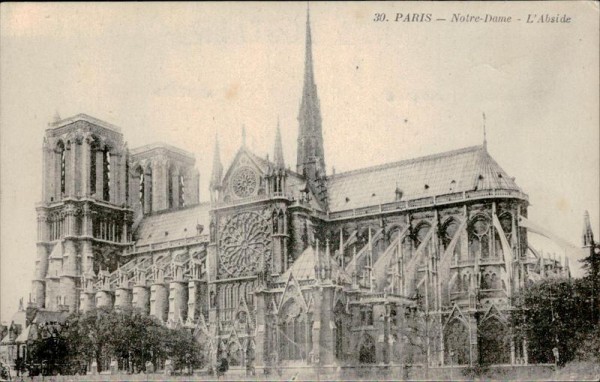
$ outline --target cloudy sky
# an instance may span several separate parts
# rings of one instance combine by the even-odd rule
[[[487,114],[488,150],[530,197],[529,217],[574,244],[580,245],[584,210],[589,210],[597,237],[600,199],[598,37],[598,3],[545,3],[311,3],[315,70],[322,111],[327,166],[338,172],[482,143],[482,112]],[[9,319],[21,296],[27,298],[34,269],[36,231],[35,203],[41,199],[41,145],[45,129],[57,111],[64,118],[83,112],[121,127],[130,148],[162,140],[195,153],[201,176],[201,199],[206,200],[215,132],[221,136],[221,151],[226,167],[241,143],[241,126],[246,125],[249,146],[261,156],[271,152],[278,117],[281,122],[286,162],[294,167],[298,110],[302,85],[306,2],[289,4],[270,3],[46,4],[1,4],[0,106],[1,194],[0,321]],[[450,22],[454,14],[512,16],[512,22],[503,24]],[[571,17],[569,24],[525,23],[528,14]],[[396,14],[431,13],[433,22],[395,22]],[[390,22],[373,22],[376,13],[385,13]]]

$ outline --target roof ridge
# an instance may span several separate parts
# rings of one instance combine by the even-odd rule
[[[244,148],[249,155],[252,156],[259,161],[263,161],[263,164],[275,166],[275,162],[274,162],[269,159],[264,158],[255,153],[246,147],[244,147]],[[304,177],[300,174],[294,171],[289,168],[285,168],[286,172],[287,172],[292,175],[298,176],[303,178]]]
[[[201,208],[206,206],[210,206],[210,201],[204,201],[195,204],[189,205],[182,207],[167,209],[157,211],[153,211],[153,212],[143,217],[142,222],[147,221],[146,219],[152,217],[156,216],[160,216],[173,213],[185,212],[191,210],[195,208]]]
[[[373,171],[382,170],[398,166],[437,159],[442,157],[456,155],[478,150],[480,150],[484,147],[481,145],[476,145],[443,152],[424,156],[396,161],[372,166],[338,173],[329,177],[330,179],[334,179],[363,173]]]
[[[156,149],[160,149],[161,148],[172,151],[179,154],[183,155],[192,159],[195,159],[195,155],[191,152],[176,146],[172,144],[160,141],[150,143],[130,149],[131,155],[136,155]]]
[[[111,123],[89,115],[84,113],[78,113],[78,114],[56,121],[48,123],[49,129],[53,129],[65,126],[72,123],[82,120],[95,124],[99,126],[116,132],[121,134],[121,128],[118,126]]]

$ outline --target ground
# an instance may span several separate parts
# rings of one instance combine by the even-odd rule
[[[547,365],[530,367],[508,368],[497,368],[490,370],[485,370],[478,376],[466,373],[458,369],[433,369],[429,371],[429,380],[443,380],[447,381],[464,380],[476,380],[480,381],[499,380],[505,381],[510,380],[563,381],[600,381],[600,364],[584,363],[572,363],[555,371],[553,365]],[[283,370],[281,377],[276,374],[266,377],[261,374],[254,377],[246,377],[242,371],[232,370],[218,380],[223,381],[256,380],[299,381],[363,380],[398,380],[401,376],[395,372],[389,375],[382,375],[378,373],[366,372],[355,374],[339,370],[331,373],[316,374],[312,371],[300,373],[293,370]],[[162,374],[121,374],[113,375],[104,374],[100,375],[36,377],[32,378],[23,377],[22,381],[54,381],[58,382],[77,381],[156,381],[173,380],[182,381],[186,380],[201,381],[216,380],[213,376],[198,374],[193,376],[185,375],[166,376]],[[412,371],[409,378],[413,380],[423,380],[427,378],[422,374],[424,370]],[[12,378],[17,381],[21,381],[20,377]]]

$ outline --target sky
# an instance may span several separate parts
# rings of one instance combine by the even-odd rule
[[[599,237],[600,200],[598,2],[509,3],[374,3],[310,3],[315,74],[321,106],[327,170],[343,171],[481,144],[485,111],[488,151],[530,197],[529,218],[577,246],[581,245],[584,210],[589,210],[595,234]],[[285,161],[294,169],[299,107],[303,73],[306,3],[278,3],[2,3],[0,11],[0,321],[7,321],[16,310],[20,296],[27,300],[34,271],[36,231],[35,205],[41,198],[43,134],[57,111],[63,119],[82,112],[121,127],[130,148],[162,140],[194,153],[201,176],[200,198],[207,201],[215,134],[220,136],[221,155],[226,169],[240,145],[242,125],[246,126],[248,147],[259,155],[272,155],[277,119],[281,124]],[[449,22],[453,15],[501,15],[523,20],[500,24]],[[529,14],[572,17],[571,23],[524,23]],[[396,14],[431,14],[433,22],[394,22]],[[375,13],[386,13],[387,22],[375,22]],[[546,240],[531,237],[531,242],[552,247]],[[576,276],[577,255],[569,252]]]

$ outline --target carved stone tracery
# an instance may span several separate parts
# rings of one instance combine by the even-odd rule
[[[258,212],[249,211],[247,212],[242,212],[231,217],[225,224],[220,233],[219,250],[219,254],[221,270],[227,274],[234,277],[246,275],[254,275],[258,271],[261,264],[269,262],[271,249],[270,224],[266,218]]]

